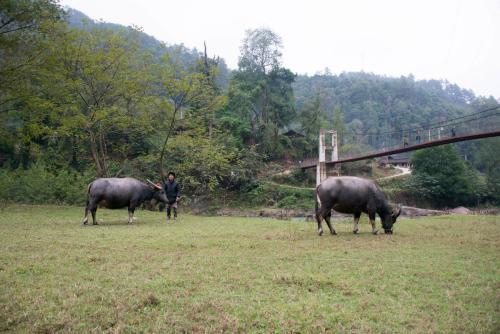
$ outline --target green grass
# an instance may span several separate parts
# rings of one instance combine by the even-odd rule
[[[0,211],[0,332],[76,332],[85,333],[118,332],[132,333],[143,332],[356,332],[360,333],[453,332],[493,333],[500,331],[500,218],[490,216],[444,216],[435,218],[403,219],[396,224],[394,236],[371,236],[369,224],[363,220],[360,235],[353,235],[351,222],[335,223],[339,236],[317,236],[315,223],[262,219],[183,216],[176,223],[166,224],[161,213],[138,211],[136,222],[126,225],[127,210],[113,211],[99,209],[98,216],[104,221],[98,226],[81,226],[83,208],[47,206],[6,206]]]

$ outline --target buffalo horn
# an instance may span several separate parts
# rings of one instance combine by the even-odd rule
[[[162,188],[151,181],[152,180],[147,179],[147,182],[152,186],[158,189],[160,189]]]

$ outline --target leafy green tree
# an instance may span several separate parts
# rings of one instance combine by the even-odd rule
[[[40,70],[45,68],[48,55],[47,48],[50,44],[54,34],[58,33],[64,25],[62,19],[63,13],[56,1],[44,0],[2,0],[0,7],[0,123],[6,126],[0,127],[0,160],[0,164],[6,163],[8,156],[13,167],[20,165],[27,167],[32,158],[39,155],[43,143],[42,139],[48,132],[46,121],[47,115],[42,112],[37,112],[38,108],[43,110],[47,104],[34,97],[39,85]]]
[[[333,118],[332,127],[337,133],[339,144],[343,143],[347,143],[346,138],[345,138],[347,134],[345,121],[344,120],[344,116],[342,112],[338,106],[334,108],[333,113]]]
[[[320,96],[319,92],[315,92],[317,93],[310,99],[306,101],[300,110],[298,119],[299,119],[301,126],[301,130],[305,135],[308,140],[317,140],[318,134],[321,127],[323,123],[323,112],[321,108],[321,103]]]
[[[145,178],[157,178],[159,154],[163,151],[160,167],[175,170],[183,181],[185,193],[200,196],[213,195],[227,190],[245,192],[258,189],[255,175],[265,168],[263,160],[288,158],[301,160],[307,152],[316,152],[319,128],[335,128],[340,136],[340,152],[363,152],[369,148],[359,143],[359,134],[387,132],[414,126],[422,126],[499,104],[494,98],[483,98],[446,81],[417,81],[412,77],[390,78],[364,73],[345,73],[334,75],[328,71],[321,75],[296,77],[290,70],[282,66],[282,40],[269,29],[248,30],[242,43],[238,69],[232,73],[229,85],[229,72],[223,60],[183,46],[166,45],[145,34],[138,28],[125,28],[119,25],[92,20],[73,10],[63,11],[55,0],[2,0],[0,8],[0,166],[5,188],[0,187],[0,197],[15,200],[77,203],[82,199],[76,193],[94,176],[130,175]],[[418,169],[407,184],[411,190],[439,206],[476,203],[484,199],[498,203],[500,173],[496,139],[457,145],[471,163],[445,158],[439,169],[433,170],[422,163]],[[281,133],[299,128],[307,137],[288,138]],[[451,152],[440,153],[423,159],[433,162]],[[286,206],[293,204],[294,195],[284,201],[271,201]],[[355,163],[341,166],[349,173]],[[58,185],[48,189],[38,189],[49,183]],[[37,195],[25,196],[35,186]],[[65,188],[74,179],[74,188]]]
[[[487,196],[490,201],[496,204],[500,203],[500,156],[498,153],[500,145],[500,138],[488,138],[476,142],[474,148],[466,151],[472,151],[472,161],[478,170],[484,173],[485,177]]]
[[[200,137],[194,136],[190,133],[184,132],[173,137],[167,151],[170,158],[169,165],[171,169],[177,171],[182,180],[184,190],[188,193],[196,195],[208,195],[218,188],[223,177],[231,172],[231,162],[235,160],[235,151],[226,149],[219,143],[206,137]]]
[[[394,78],[367,73],[342,73],[338,75],[326,74],[310,76],[298,75],[294,83],[294,91],[299,109],[317,90],[321,90],[321,104],[325,112],[324,117],[331,121],[333,117],[333,111],[337,106],[342,110],[346,124],[350,124],[360,132],[381,133],[419,126],[426,126],[445,119],[464,115],[482,109],[475,101],[479,99],[472,92],[456,87],[445,81],[429,80],[416,80],[410,75],[406,77]]]
[[[306,101],[298,113],[298,120],[300,123],[301,132],[305,135],[304,141],[301,146],[303,151],[301,154],[308,156],[317,154],[318,137],[320,129],[325,126],[324,113],[321,107],[321,101],[320,92],[316,92],[313,97]]]
[[[164,157],[169,151],[168,140],[182,131],[184,135],[188,134],[192,137],[206,138],[210,141],[216,131],[214,123],[215,112],[224,105],[226,101],[216,83],[217,68],[218,62],[214,59],[208,59],[207,55],[200,59],[194,68],[185,67],[177,53],[166,53],[160,63],[155,66],[155,71],[158,75],[159,80],[158,85],[160,93],[158,99],[163,114],[161,124],[165,125],[158,131],[164,139],[161,144],[160,163],[160,173],[166,178],[165,165],[173,166],[164,162]]]
[[[42,65],[44,60],[44,47],[46,44],[46,40],[54,30],[58,29],[63,13],[56,1],[48,0],[2,0],[0,7],[0,90],[2,93],[0,96],[0,106],[5,107],[10,100],[20,97],[15,95],[6,97],[6,90],[10,90],[11,94],[20,88],[18,84],[28,79],[33,70],[38,66]]]
[[[224,120],[235,130],[246,137],[246,144],[258,146],[260,152],[272,158],[281,156],[287,143],[285,138],[280,135],[280,129],[287,125],[296,117],[294,97],[292,86],[295,76],[291,71],[280,66],[281,62],[281,39],[273,32],[267,29],[247,30],[242,46],[238,71],[235,72],[230,83],[228,108],[223,115]]]
[[[437,206],[450,206],[475,204],[479,196],[483,195],[478,189],[480,182],[476,174],[461,158],[453,145],[444,145],[415,152],[411,158],[411,162],[413,166],[413,173],[410,179],[408,186],[410,190],[427,199]]]
[[[112,30],[106,29],[84,30],[70,29],[59,35],[51,46],[51,65],[59,69],[54,72],[48,67],[41,86],[51,114],[53,131],[52,136],[63,139],[73,139],[79,141],[81,146],[87,146],[98,176],[107,176],[118,173],[119,166],[110,170],[111,156],[116,161],[124,161],[133,157],[131,150],[140,150],[136,154],[141,152],[140,146],[133,142],[152,130],[151,126],[150,113],[146,113],[146,94],[150,80],[148,62],[141,56],[131,30]]]
[[[256,130],[256,123],[253,122],[249,92],[245,88],[246,85],[244,81],[232,79],[230,83],[227,94],[227,102],[226,106],[218,111],[216,115],[217,121],[221,128],[226,129],[233,142],[241,148],[247,145],[255,146],[256,140],[254,134]]]
[[[272,70],[280,67],[282,54],[282,41],[280,37],[271,30],[264,28],[258,29],[250,29],[246,31],[246,35],[240,49],[239,70],[265,75],[268,74]]]

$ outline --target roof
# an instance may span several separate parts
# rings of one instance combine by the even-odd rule
[[[381,158],[382,161],[386,163],[409,163],[410,159],[410,154],[404,153],[398,153],[400,154],[395,154],[387,156]]]
[[[282,133],[282,135],[289,137],[304,137],[306,136],[302,133],[294,130],[289,130],[287,131]]]
[[[293,123],[280,129],[279,133],[282,135],[289,137],[305,137],[305,135],[300,129],[300,124],[296,123]]]

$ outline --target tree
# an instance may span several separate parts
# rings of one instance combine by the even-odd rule
[[[0,8],[0,93],[0,106],[5,106],[9,101],[9,99],[15,99],[20,96],[6,96],[7,91],[14,92],[20,88],[17,84],[27,79],[34,69],[43,63],[46,40],[53,31],[58,29],[63,13],[56,1],[50,0],[2,0]]]
[[[280,129],[287,125],[296,117],[294,96],[292,85],[296,76],[289,70],[280,66],[281,60],[281,38],[268,29],[247,30],[242,46],[238,71],[235,72],[230,83],[228,109],[224,113],[224,122],[230,122],[231,127],[245,136],[246,144],[257,145],[259,152],[263,153],[272,158],[282,156],[286,139],[280,136]]]
[[[266,79],[266,93],[267,105],[264,109],[263,121],[261,126],[262,140],[262,149],[269,157],[274,158],[282,157],[287,146],[290,147],[290,143],[288,142],[288,138],[280,135],[280,130],[292,122],[296,117],[295,103],[292,86],[295,76],[291,71],[285,68],[275,68],[269,74]]]
[[[133,30],[129,29],[118,30],[100,29],[83,30],[69,29],[59,35],[51,46],[49,60],[52,66],[57,67],[57,71],[50,71],[50,65],[44,74],[41,94],[47,102],[52,118],[53,136],[81,141],[83,145],[87,146],[98,176],[111,176],[110,156],[123,161],[129,158],[130,148],[135,144],[132,138],[140,140],[142,136],[135,136],[136,133],[146,134],[152,130],[148,118],[152,115],[145,112],[145,103],[150,79],[147,59],[143,58],[133,37]],[[118,167],[113,174],[118,173]]]
[[[246,35],[243,41],[243,44],[240,49],[240,53],[241,53],[238,65],[240,70],[257,73],[264,75],[268,74],[272,70],[280,67],[282,52],[282,41],[280,37],[271,30],[264,28],[252,29],[246,31]]]
[[[308,101],[307,99],[298,114],[298,118],[301,127],[301,131],[305,136],[305,140],[302,155],[310,155],[317,152],[318,138],[319,131],[324,125],[324,114],[321,108],[321,101],[320,92],[318,91]]]
[[[160,176],[164,179],[168,176],[164,168],[164,159],[167,148],[168,141],[173,134],[175,127],[175,123],[178,118],[183,118],[185,115],[179,115],[183,108],[189,105],[190,100],[194,95],[193,87],[195,83],[193,77],[179,60],[178,53],[172,57],[169,53],[165,53],[160,64],[157,67],[160,91],[158,96],[161,109],[166,113],[170,112],[169,121],[164,135],[164,139],[159,157]]]
[[[498,149],[500,146],[500,138],[488,138],[476,142],[474,148],[470,148],[467,152],[473,151],[472,162],[478,170],[484,173],[486,180],[487,194],[489,200],[496,204],[500,203],[500,156],[498,153]]]
[[[321,91],[321,104],[328,120],[332,120],[334,115],[331,113],[337,106],[342,110],[345,122],[353,127],[362,126],[359,131],[377,134],[390,132],[408,128],[425,127],[436,122],[450,118],[462,116],[483,109],[478,103],[481,99],[474,96],[471,92],[463,91],[459,94],[456,87],[452,89],[445,89],[450,85],[443,81],[434,80],[424,81],[417,81],[411,75],[407,77],[393,78],[366,73],[342,73],[338,75],[324,74],[309,76],[298,75],[294,84],[294,92],[299,108],[319,90]],[[365,143],[374,146],[381,144],[384,140],[383,136],[365,137]]]
[[[166,178],[164,157],[168,149],[168,140],[174,135],[177,126],[181,126],[184,131],[195,132],[197,136],[212,138],[214,130],[214,116],[216,111],[225,103],[225,99],[221,94],[216,82],[217,69],[218,63],[216,59],[209,59],[205,51],[204,57],[200,58],[193,68],[186,67],[181,61],[178,53],[166,53],[161,61],[156,67],[155,71],[159,76],[160,93],[158,96],[161,107],[168,119],[168,123],[165,127],[166,131],[160,154],[160,174]]]
[[[452,145],[444,145],[415,152],[410,160],[413,167],[413,173],[407,185],[413,191],[436,204],[436,206],[451,206],[475,204],[479,196],[484,195],[477,192],[476,189],[480,182],[476,174],[460,157],[456,148]]]
[[[342,112],[338,106],[336,106],[333,111],[333,122],[332,126],[335,131],[337,131],[337,135],[339,143],[343,143],[347,141],[345,137],[347,134],[346,129],[346,125],[344,120],[344,116]]]
[[[44,120],[48,116],[43,113],[37,113],[38,101],[33,98],[33,91],[37,89],[40,70],[46,66],[47,50],[53,36],[60,31],[64,24],[61,19],[63,12],[55,1],[45,0],[2,0],[0,7],[0,123],[5,126],[0,127],[0,156],[11,156],[10,162],[14,166],[20,165],[27,167],[33,155],[37,155],[39,150],[40,138],[47,134],[48,130]],[[0,164],[4,162],[0,159]]]

